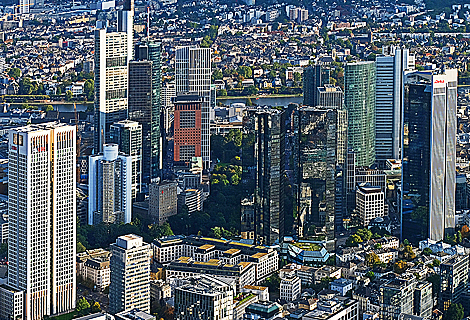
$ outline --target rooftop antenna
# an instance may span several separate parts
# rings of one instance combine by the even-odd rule
[[[148,5],[147,10],[147,43],[149,42],[150,32],[150,8]]]

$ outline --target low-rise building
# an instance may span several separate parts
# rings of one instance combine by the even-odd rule
[[[333,298],[333,299],[318,301],[317,308],[303,316],[301,320],[359,320],[358,303],[357,301],[352,299],[346,298],[341,299]]]
[[[260,319],[267,320],[272,320],[278,317],[282,317],[282,306],[275,302],[263,301],[259,301],[251,304],[245,309],[245,313],[243,319],[246,320],[256,320]]]
[[[134,309],[127,311],[123,311],[119,313],[115,314],[115,320],[156,320],[156,317],[146,312],[141,311],[138,309]]]
[[[268,287],[261,286],[245,285],[241,290],[241,292],[252,293],[258,296],[258,300],[263,301],[269,301],[269,292]]]
[[[295,300],[300,296],[301,292],[301,281],[299,277],[295,276],[288,276],[288,277],[281,279],[280,288],[280,298],[286,301],[290,302]]]
[[[330,283],[330,289],[337,292],[342,296],[344,296],[348,293],[347,292],[353,289],[353,282],[343,278],[339,278],[341,279],[336,279]]]
[[[334,278],[338,279],[341,278],[341,268],[333,266],[324,266],[316,270],[315,275],[315,280],[316,282],[320,282],[323,278]]]
[[[164,181],[160,183],[151,183],[149,189],[149,215],[155,223],[161,225],[167,221],[169,217],[177,214],[177,182],[169,181]]]

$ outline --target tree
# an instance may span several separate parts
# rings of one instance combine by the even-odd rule
[[[212,81],[216,80],[220,80],[223,79],[223,74],[221,70],[219,69],[215,69],[212,74]]]
[[[247,98],[246,101],[246,106],[253,106],[253,103],[251,99],[249,98]]]
[[[294,72],[294,81],[296,82],[300,82],[301,80],[301,74],[298,72]]]
[[[81,242],[78,242],[77,245],[77,253],[80,253],[86,251],[86,249]]]
[[[257,95],[259,90],[254,85],[250,85],[247,89],[246,87],[246,93],[251,96],[252,95]]]
[[[406,245],[403,252],[405,258],[409,260],[411,260],[415,259],[416,256],[411,246],[410,245]]]
[[[372,233],[369,229],[365,228],[364,229],[360,229],[356,231],[356,234],[361,237],[362,240],[364,241],[368,241],[372,238],[373,234]]]
[[[69,90],[66,91],[66,95],[65,97],[66,101],[71,101],[73,96],[73,93]]]
[[[89,302],[83,297],[77,302],[76,311],[77,311],[79,315],[84,315],[88,313],[90,306]]]
[[[394,268],[394,272],[399,274],[403,273],[406,269],[407,267],[407,263],[402,260],[401,260],[397,262],[396,262],[393,267]]]
[[[87,97],[87,100],[93,100],[94,98],[94,80],[90,79],[89,79],[85,81],[84,86],[84,90],[83,90]]]
[[[438,259],[434,259],[432,263],[433,268],[434,267],[438,267],[441,263]]]
[[[370,267],[374,267],[376,265],[381,263],[380,258],[373,252],[369,253],[368,253],[365,258],[366,265]]]
[[[53,111],[54,109],[52,105],[46,105],[41,108],[41,109],[46,112],[49,111]]]
[[[238,74],[245,78],[251,78],[252,76],[252,69],[250,67],[246,66],[242,66],[237,69]]]
[[[462,320],[464,316],[464,309],[462,305],[460,304],[455,303],[451,303],[447,310],[444,314],[443,320]]]
[[[21,70],[18,68],[12,68],[8,71],[8,75],[13,78],[16,79],[20,78],[21,76]]]
[[[429,248],[424,248],[426,249],[422,249],[424,250],[422,251],[424,255],[428,256],[432,254],[432,250]]]
[[[372,282],[375,278],[375,275],[373,271],[368,271],[365,275],[365,277],[369,278]]]
[[[470,229],[467,225],[463,225],[465,226],[462,226],[461,233],[463,238],[467,238],[470,234]]]
[[[0,255],[5,256],[8,254],[8,244],[6,243],[2,243],[0,246]]]
[[[98,301],[96,301],[91,308],[91,312],[94,313],[101,312],[101,307]]]
[[[346,241],[346,246],[350,246],[350,247],[354,246],[358,246],[358,244],[363,242],[362,238],[358,235],[356,234],[352,234]]]
[[[225,89],[220,89],[217,93],[218,96],[227,96],[227,90]]]

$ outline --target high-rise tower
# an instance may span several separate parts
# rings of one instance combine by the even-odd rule
[[[39,320],[46,316],[70,311],[75,308],[76,296],[76,273],[75,269],[76,241],[76,127],[55,123],[46,123],[13,129],[9,133],[9,165],[8,172],[9,186],[8,191],[9,201],[8,206],[9,224],[8,255],[9,259],[8,272],[8,285],[24,292],[24,315],[26,320]]]
[[[429,238],[438,241],[443,240],[446,234],[453,233],[455,225],[456,149],[457,118],[456,114],[457,96],[457,84],[458,78],[456,69],[440,69],[427,71],[417,71],[406,74],[404,81],[404,109],[402,167],[402,193],[401,204],[402,222],[402,238],[416,243],[421,240]]]
[[[404,71],[409,70],[413,70],[415,66],[415,57],[406,49],[393,46],[383,47],[383,54],[377,56],[376,61],[376,159],[384,162],[388,159],[400,159],[401,146],[402,140],[401,136],[402,120],[403,86],[403,79]]]
[[[211,104],[215,103],[215,91],[211,87],[211,49],[207,48],[189,47],[178,47],[176,51],[176,94],[188,92],[194,92],[203,97],[203,101],[201,109],[201,119],[202,123],[201,136],[201,153],[205,168],[208,168],[210,164],[210,114]]]
[[[348,127],[348,147],[354,150],[356,157],[356,165],[361,166],[370,166],[374,164],[375,160],[375,94],[376,90],[375,67],[375,62],[358,62],[345,64],[345,99],[344,104],[347,111]]]

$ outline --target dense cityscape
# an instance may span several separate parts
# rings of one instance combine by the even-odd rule
[[[0,320],[470,320],[470,3],[463,0],[373,0],[369,1],[221,0],[1,0],[0,9]]]

